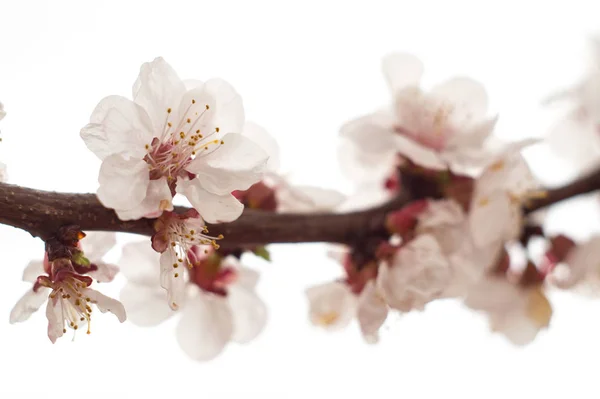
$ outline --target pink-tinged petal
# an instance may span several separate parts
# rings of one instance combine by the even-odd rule
[[[123,210],[132,209],[140,204],[144,199],[146,195],[149,182],[149,176],[147,164],[141,160],[131,159],[127,160],[119,155],[112,155],[104,159],[100,171],[98,180],[100,184],[97,193],[98,198],[104,206],[113,209]]]
[[[388,312],[388,308],[382,296],[378,292],[375,282],[371,280],[364,287],[358,298],[357,316],[362,334],[367,342],[374,343],[378,341],[379,337],[379,330],[387,318]]]
[[[227,82],[221,79],[215,78],[205,82],[203,88],[216,99],[216,112],[212,122],[222,131],[226,133],[238,133],[242,131],[244,126],[245,116],[242,99],[235,89]]]
[[[232,133],[224,135],[221,146],[208,155],[196,157],[185,169],[196,174],[204,189],[218,195],[224,195],[236,190],[245,190],[262,179],[268,159],[267,153],[255,143],[240,134]]]
[[[12,324],[25,321],[34,313],[38,310],[45,301],[48,300],[48,296],[51,290],[45,287],[39,287],[36,293],[33,289],[26,292],[17,302],[11,311],[10,316],[10,323]]]
[[[600,277],[600,237],[597,236],[592,238],[587,242],[576,247],[571,250],[564,261],[568,266],[568,272],[564,278],[552,278],[555,285],[560,288],[565,289],[571,288],[580,283],[596,283]]]
[[[495,243],[503,242],[515,238],[514,233],[519,230],[522,220],[520,213],[520,208],[513,205],[507,195],[497,195],[472,204],[470,210],[468,218],[471,236],[476,246],[481,248],[489,246]]]
[[[56,300],[48,299],[46,310],[46,315],[48,322],[48,336],[52,343],[55,343],[57,339],[63,336],[64,332],[64,322],[62,312],[62,307],[60,301]]]
[[[383,186],[383,182],[397,160],[397,154],[395,147],[391,147],[384,153],[369,152],[363,151],[358,144],[349,139],[342,139],[337,149],[337,157],[342,173],[349,179],[360,184],[376,182],[379,185]]]
[[[93,262],[101,260],[116,244],[116,234],[112,232],[89,232],[81,242],[82,249],[86,257]]]
[[[119,271],[119,267],[115,265],[111,264],[107,264],[99,262],[92,263],[97,267],[97,270],[92,271],[86,274],[91,277],[98,282],[104,283],[107,282],[111,282],[118,273]]]
[[[37,280],[38,276],[45,274],[43,262],[41,261],[33,260],[29,262],[29,263],[24,270],[22,279],[26,282],[35,283]]]
[[[350,290],[349,286],[341,282],[332,282],[311,287],[305,291],[309,302],[309,317],[311,321],[315,326],[319,326],[329,330],[339,330],[345,328],[356,315],[357,298]]]
[[[461,206],[455,200],[429,200],[426,207],[422,212],[418,214],[419,226],[421,229],[441,227],[448,225],[454,225],[461,224],[465,219],[465,214]]]
[[[228,293],[227,297],[231,309],[233,321],[233,328],[232,340],[241,343],[247,343],[251,341],[259,335],[266,325],[268,314],[265,303],[260,299],[252,289],[248,289],[238,283],[228,287]]]
[[[152,250],[150,240],[141,241],[128,243],[123,246],[121,258],[118,262],[121,272],[125,277],[129,281],[139,285],[144,285],[152,287],[159,286],[160,267],[159,266],[160,258],[159,254]]]
[[[308,212],[329,211],[334,209],[343,203],[347,199],[344,195],[335,190],[321,188],[308,186],[293,186],[287,185],[279,185],[276,190],[277,199],[279,212]]]
[[[449,166],[443,160],[437,152],[418,143],[402,135],[394,135],[395,147],[399,154],[420,166],[427,168],[439,170],[445,169]]]
[[[430,94],[452,106],[451,118],[456,120],[456,122],[480,119],[485,116],[488,106],[488,97],[485,88],[478,82],[472,79],[464,77],[458,77],[448,80],[436,86],[431,90]]]
[[[267,153],[269,157],[266,168],[269,172],[276,172],[280,166],[280,150],[277,142],[274,137],[269,134],[262,126],[252,122],[246,122],[244,126],[242,134],[263,149]]]
[[[120,96],[110,96],[102,99],[91,115],[90,123],[81,129],[80,135],[89,149],[102,159],[114,154],[122,154],[128,157],[141,158],[146,154],[145,145],[150,144],[155,134],[150,118],[144,109],[130,100]]]
[[[208,361],[219,355],[232,337],[234,328],[231,309],[225,297],[199,292],[197,296],[188,302],[176,330],[177,339],[180,346],[186,354],[196,361]]]
[[[161,57],[157,57],[151,62],[144,63],[140,69],[140,73],[133,87],[133,100],[146,110],[152,121],[155,131],[162,132],[168,115],[167,111],[170,107],[174,113],[170,115],[177,119],[176,111],[182,97],[186,90],[185,85],[170,65]]]
[[[159,286],[157,281],[155,286],[139,285],[132,283],[126,284],[121,291],[120,295],[120,299],[126,309],[128,320],[139,326],[154,326],[159,324],[166,320],[175,313],[167,304],[167,296],[166,291]]]
[[[167,292],[168,303],[171,309],[177,310],[183,302],[186,293],[185,264],[179,261],[174,251],[167,250],[160,255],[160,284]]]
[[[396,92],[408,86],[418,86],[424,70],[423,63],[413,55],[404,53],[393,53],[384,57],[382,65],[383,72],[392,91]]]
[[[155,218],[161,215],[165,211],[173,211],[172,195],[165,176],[161,178],[156,180],[150,180],[147,187],[146,195],[142,202],[132,209],[116,211],[121,220],[136,220],[143,217],[148,218]]]
[[[103,313],[110,312],[114,314],[122,324],[126,319],[126,314],[125,309],[122,303],[117,300],[104,295],[97,291],[92,289],[85,289],[85,295],[90,298],[90,302],[96,305],[97,308]]]
[[[198,179],[186,180],[181,179],[178,183],[177,188],[177,192],[185,195],[194,208],[198,211],[204,220],[209,223],[217,223],[230,222],[238,218],[243,212],[243,206],[232,194],[218,195],[211,193],[204,189]]]

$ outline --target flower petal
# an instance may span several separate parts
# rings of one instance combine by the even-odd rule
[[[381,111],[363,116],[349,122],[343,125],[340,130],[340,136],[349,139],[357,145],[360,151],[376,154],[383,154],[394,150],[394,136],[396,135],[393,130],[394,119],[386,112]]]
[[[280,149],[278,144],[274,137],[269,134],[263,127],[255,123],[247,121],[244,126],[242,134],[263,149],[269,157],[266,168],[269,172],[276,172],[280,167]]]
[[[140,285],[133,283],[128,283],[122,289],[120,295],[120,299],[126,309],[128,320],[139,326],[154,326],[160,324],[174,314],[174,313],[167,304],[167,294],[157,283],[154,287],[146,285]]]
[[[81,242],[82,248],[86,257],[93,262],[97,261],[103,259],[101,258],[116,245],[116,234],[112,232],[89,232]]]
[[[87,147],[101,159],[114,154],[124,154],[129,157],[142,158],[146,154],[145,145],[150,143],[155,134],[150,118],[143,108],[122,96],[110,96],[102,99],[91,115],[90,123],[80,130],[80,134]]]
[[[174,251],[167,250],[160,255],[160,284],[167,292],[168,303],[171,309],[177,310],[185,298],[186,291],[185,268],[186,265],[179,261]]]
[[[454,107],[450,115],[451,119],[456,119],[456,122],[468,120],[476,120],[482,118],[486,114],[488,106],[488,97],[485,88],[478,82],[472,79],[464,77],[457,77],[448,80],[434,87],[429,93],[433,96],[447,102]]]
[[[185,168],[196,175],[205,190],[218,195],[224,195],[236,190],[245,190],[262,179],[268,158],[267,153],[255,143],[240,134],[231,133],[224,136],[220,147],[206,156],[198,156]]]
[[[167,177],[163,177],[156,180],[150,180],[147,187],[146,195],[142,202],[132,209],[116,211],[121,220],[136,220],[143,217],[148,218],[154,218],[160,216],[163,211],[173,211],[172,196],[171,191],[167,183]]]
[[[147,165],[144,161],[135,159],[126,160],[121,155],[112,155],[104,159],[100,171],[98,180],[100,184],[97,193],[98,198],[104,206],[112,209],[125,210],[132,209],[140,204],[144,199],[146,195],[149,182],[149,175]]]
[[[144,63],[140,69],[140,73],[133,87],[133,100],[146,110],[151,119],[155,131],[162,132],[168,115],[167,110],[169,107],[176,111],[182,97],[186,90],[185,85],[170,65],[161,57],[157,57],[151,62]],[[177,115],[171,115],[177,118]]]
[[[221,79],[215,78],[205,82],[203,88],[216,99],[216,112],[213,121],[215,126],[219,127],[222,132],[229,133],[233,132],[238,133],[243,131],[245,116],[242,99],[235,89],[227,82]]]
[[[52,343],[55,343],[57,339],[63,336],[64,332],[64,320],[62,314],[62,307],[60,301],[56,300],[48,299],[46,310],[46,315],[48,322],[48,336]]]
[[[387,318],[388,312],[388,308],[382,296],[377,292],[377,288],[374,281],[370,280],[365,286],[358,299],[357,316],[362,333],[366,341],[373,344],[379,340],[378,334],[379,330]]]
[[[423,167],[438,170],[447,168],[448,166],[438,154],[437,152],[418,143],[402,135],[396,135],[394,138],[396,148],[399,154],[407,158],[416,164]]]
[[[199,213],[204,220],[209,223],[215,223],[230,222],[238,218],[243,211],[243,206],[232,194],[220,195],[216,195],[205,190],[197,179],[187,180],[183,179],[178,182],[177,188],[177,192],[185,195],[192,205]]]
[[[45,287],[39,287],[37,292],[32,289],[26,292],[17,302],[11,311],[10,316],[10,323],[12,324],[25,321],[34,313],[38,310],[45,301],[48,300],[48,296],[51,290]]]
[[[43,262],[41,261],[33,260],[29,262],[29,263],[24,270],[22,279],[26,282],[35,283],[37,280],[38,276],[45,274]]]
[[[309,316],[312,323],[332,331],[342,329],[346,327],[354,317],[356,313],[356,306],[357,298],[350,290],[349,286],[341,282],[332,282],[311,287],[305,291],[309,302]]]
[[[150,240],[134,242],[127,243],[123,246],[121,258],[118,263],[122,273],[128,281],[133,282],[139,285],[144,285],[152,287],[159,287],[159,261],[160,259],[159,254],[152,250]]]
[[[92,263],[97,267],[97,270],[92,271],[86,274],[91,277],[98,282],[111,282],[118,273],[119,271],[119,267],[112,264],[108,264],[100,262],[96,262]]]
[[[382,65],[383,72],[392,91],[395,92],[404,88],[407,86],[418,86],[423,73],[424,67],[421,61],[413,55],[404,53],[393,53],[384,57]]]
[[[186,354],[193,359],[200,361],[206,361],[214,358],[221,353],[224,348],[231,338],[233,333],[233,320],[231,310],[226,298],[201,292],[187,304],[176,330],[177,339],[179,344]]]
[[[110,312],[114,314],[122,324],[126,319],[126,314],[125,309],[122,303],[117,300],[104,295],[96,290],[90,289],[85,289],[85,295],[90,298],[90,302],[96,305],[99,310],[103,313]]]
[[[256,294],[253,290],[245,287],[238,283],[231,285],[228,289],[228,293],[227,297],[231,309],[233,320],[233,331],[232,340],[241,343],[248,343],[258,336],[265,327],[267,319],[267,309],[265,304]]]

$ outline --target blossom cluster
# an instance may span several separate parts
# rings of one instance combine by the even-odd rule
[[[349,210],[388,201],[384,227],[370,235],[359,235],[332,252],[343,268],[342,278],[306,289],[310,322],[330,330],[342,329],[356,319],[366,342],[375,343],[389,314],[424,310],[433,300],[454,298],[488,318],[490,327],[516,344],[530,343],[550,322],[553,310],[545,292],[551,287],[594,291],[600,283],[600,270],[595,261],[600,255],[600,237],[579,244],[565,235],[548,236],[528,215],[528,206],[546,194],[532,173],[522,152],[537,141],[503,142],[493,135],[498,116],[488,114],[487,91],[475,79],[455,77],[426,90],[421,84],[424,67],[420,60],[410,54],[392,54],[384,58],[383,71],[393,96],[389,106],[346,123],[340,131],[340,164],[357,185],[360,195],[346,197],[334,190],[292,184],[280,167],[278,143],[259,125],[246,121],[242,99],[235,89],[223,79],[182,80],[162,57],[142,65],[130,99],[112,95],[99,102],[80,134],[87,147],[102,161],[98,177],[97,199],[125,222],[147,217],[154,231],[151,239],[124,245],[118,267],[101,260],[117,242],[114,233],[85,233],[76,226],[62,226],[47,242],[43,260],[29,262],[22,279],[33,284],[11,311],[10,323],[25,321],[45,303],[49,338],[53,343],[69,330],[90,329],[93,306],[142,326],[154,326],[180,313],[176,334],[179,345],[194,360],[209,360],[219,355],[231,342],[248,343],[260,334],[267,322],[268,308],[257,292],[258,272],[243,265],[247,253],[270,260],[267,247],[236,246],[221,234],[212,234],[208,225],[235,221],[246,207],[261,212],[317,212]],[[570,117],[598,134],[600,108],[596,93],[600,74],[595,69],[587,81],[567,94],[580,100]],[[94,282],[110,282],[119,271],[127,280],[118,302],[91,288]],[[536,259],[527,251],[530,232],[543,238],[547,248],[543,259]],[[173,204],[178,197],[192,205],[183,211]],[[5,167],[0,162],[0,180],[5,181]],[[0,103],[0,120],[6,114]]]

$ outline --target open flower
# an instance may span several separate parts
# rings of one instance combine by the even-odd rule
[[[424,67],[416,57],[406,54],[391,54],[383,60],[383,70],[392,91],[394,101],[392,107],[360,118],[348,123],[342,128],[341,135],[353,144],[345,143],[344,152],[352,154],[349,158],[377,176],[388,171],[397,155],[406,158],[419,165],[433,169],[444,169],[449,168],[453,171],[462,171],[481,167],[489,153],[484,146],[496,123],[496,117],[487,117],[487,95],[485,89],[476,81],[466,78],[454,78],[438,85],[426,93],[419,86]]]
[[[176,332],[178,341],[183,350],[193,359],[204,361],[212,359],[222,352],[229,342],[247,343],[260,334],[266,324],[267,314],[266,306],[256,294],[255,289],[258,279],[258,273],[242,266],[234,256],[222,257],[212,249],[204,251],[197,246],[191,248],[187,258],[191,263],[190,268],[182,267],[180,278],[185,284],[185,295],[177,305],[182,313]],[[130,243],[124,247],[121,261],[122,271],[128,281],[121,293],[121,298],[128,312],[130,320],[136,324],[146,326],[158,324],[175,314],[166,303],[167,295],[161,284],[163,279],[156,266],[159,261],[159,256],[151,250],[146,242]]]
[[[119,269],[115,266],[101,262],[102,256],[114,245],[115,239],[113,233],[91,233],[88,240],[84,240],[88,252],[84,252],[85,256],[99,260],[89,264],[86,257],[78,256],[79,261],[86,259],[85,264],[78,264],[70,260],[62,258],[50,262],[46,256],[44,261],[33,261],[24,269],[23,280],[32,283],[33,287],[17,302],[10,314],[10,323],[24,322],[47,301],[46,314],[48,321],[48,336],[53,343],[65,333],[67,327],[76,330],[87,324],[87,332],[90,333],[90,324],[92,312],[92,305],[96,305],[102,312],[110,312],[116,315],[119,321],[123,322],[127,316],[121,303],[98,292],[90,287],[94,279],[99,282],[107,282],[112,280]]]
[[[235,190],[243,190],[260,180],[268,157],[255,143],[240,134],[244,123],[244,112],[241,98],[227,82],[219,79],[212,79],[205,82],[184,83],[161,57],[143,65],[133,88],[133,101],[120,96],[109,96],[101,101],[92,114],[90,121],[81,131],[81,136],[87,145],[102,161],[99,178],[98,198],[105,206],[115,210],[121,220],[131,220],[143,217],[157,217],[165,210],[173,210],[172,199],[176,192],[182,193],[208,223],[234,221],[241,213],[244,207],[230,193]]]
[[[537,335],[541,329],[548,327],[552,313],[551,305],[542,290],[541,286],[525,287],[509,282],[506,278],[498,276],[489,276],[471,288],[464,302],[469,308],[484,312],[488,317],[491,330],[503,334],[513,343],[517,345],[524,345],[530,343]]]

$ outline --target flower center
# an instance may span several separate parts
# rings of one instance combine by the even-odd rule
[[[92,310],[88,303],[92,299],[85,296],[86,283],[81,282],[79,279],[72,277],[67,277],[54,284],[54,288],[49,297],[55,305],[59,301],[64,326],[65,321],[72,330],[77,330],[80,322],[87,322],[87,334],[91,333],[90,328],[91,314]],[[66,333],[66,328],[63,328],[63,333]]]
[[[147,155],[143,158],[149,165],[151,179],[155,180],[166,176],[169,182],[175,181],[177,177],[185,175],[185,167],[197,156],[205,156],[217,149],[224,142],[214,137],[220,131],[219,127],[211,127],[210,122],[210,107],[207,103],[204,107],[199,107],[193,98],[183,113],[177,117],[173,117],[172,107],[167,109],[162,133],[159,137],[155,137],[151,143],[145,145]]]

